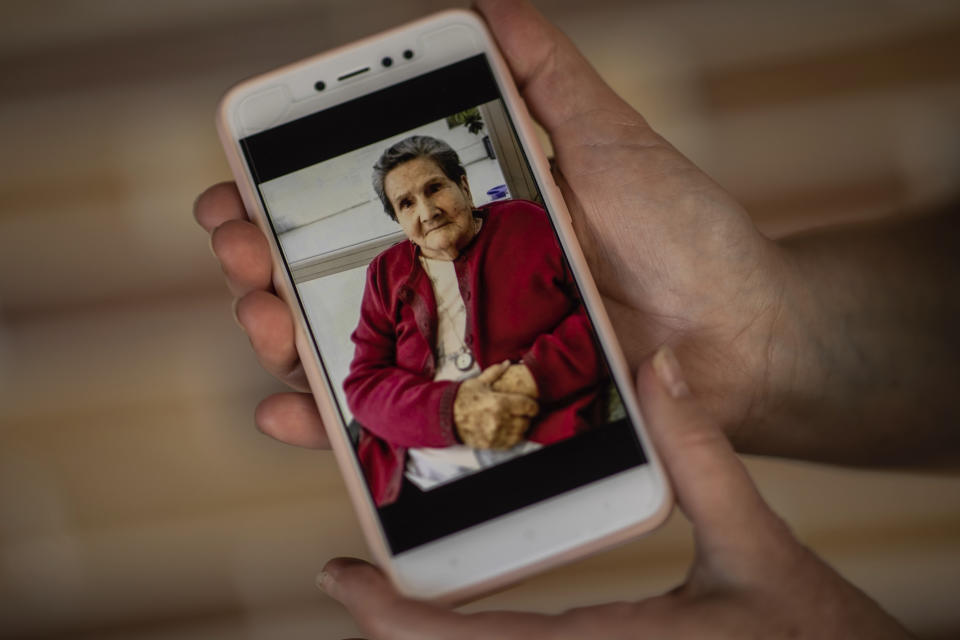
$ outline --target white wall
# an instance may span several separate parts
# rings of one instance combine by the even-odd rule
[[[338,401],[347,423],[353,418],[346,404],[342,383],[348,373],[354,350],[349,337],[357,325],[366,272],[366,267],[352,269],[302,283],[297,288],[304,302],[307,318],[311,326]]]

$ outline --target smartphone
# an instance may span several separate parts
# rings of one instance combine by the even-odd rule
[[[403,593],[426,599],[458,603],[546,568],[627,540],[660,525],[673,506],[669,486],[646,436],[631,377],[530,120],[507,67],[480,17],[453,9],[243,82],[227,93],[219,107],[218,130],[248,213],[266,234],[273,252],[275,289],[291,305],[298,351],[372,554]]]

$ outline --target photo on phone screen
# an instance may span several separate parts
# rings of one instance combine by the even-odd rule
[[[240,140],[342,420],[348,431],[391,550],[395,554],[646,462],[558,237],[485,57],[481,54]]]

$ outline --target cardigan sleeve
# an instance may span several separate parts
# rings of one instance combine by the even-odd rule
[[[375,259],[368,269],[359,322],[352,336],[355,347],[354,357],[344,385],[348,406],[363,427],[392,445],[402,447],[445,447],[458,443],[453,428],[452,408],[459,383],[447,381],[434,381],[418,368],[422,363],[397,363],[397,334],[394,320],[389,311],[389,295],[382,288]]]
[[[562,320],[553,331],[539,336],[522,358],[522,362],[527,366],[536,382],[541,401],[551,403],[560,401],[597,386],[607,377],[599,346],[595,343],[591,326],[581,303],[572,313]]]
[[[527,247],[534,245],[530,238],[538,238],[536,255],[541,269],[546,270],[540,280],[551,282],[556,296],[565,300],[561,305],[571,310],[550,331],[537,336],[521,359],[536,380],[541,401],[548,403],[559,402],[596,387],[608,377],[601,352],[572,274],[563,257],[561,249],[547,223],[547,214],[538,207],[541,215],[536,218],[536,233],[526,233]]]

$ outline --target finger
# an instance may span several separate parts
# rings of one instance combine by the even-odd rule
[[[508,443],[508,447],[511,447],[515,445],[521,440],[528,429],[531,421],[528,418],[520,416],[514,416],[511,420],[512,432]]]
[[[261,401],[255,412],[255,422],[262,432],[282,442],[296,446],[314,449],[330,449],[330,444],[313,396],[309,393],[284,392],[272,395]]]
[[[262,232],[254,224],[244,220],[228,220],[214,229],[211,236],[211,246],[220,263],[227,280],[228,287],[235,296],[242,296],[256,289],[270,290],[272,265],[269,246]]]
[[[509,413],[514,416],[535,417],[539,411],[539,404],[534,400],[528,396],[515,393],[498,394],[502,397],[502,402]]]
[[[521,364],[511,364],[503,374],[492,386],[493,390],[508,393],[519,393],[530,396],[535,399],[537,397],[535,392],[536,384],[525,365]]]
[[[619,114],[639,123],[644,121],[601,78],[565,35],[554,26],[528,2],[509,0],[477,0],[475,6],[487,23],[509,66],[524,99],[536,119],[551,133],[564,123],[578,116],[603,111]]]
[[[198,196],[194,204],[194,215],[199,225],[209,232],[229,220],[243,220],[247,218],[244,206],[238,191],[234,182],[223,182],[210,187]]]
[[[504,362],[488,366],[477,378],[477,380],[488,386],[491,385],[502,376],[505,371],[509,368],[510,364],[508,360],[502,361]]]
[[[707,415],[691,394],[670,347],[662,346],[653,359],[640,366],[637,385],[640,402],[649,432],[674,487],[679,505],[693,523],[698,542],[712,549],[756,544],[763,532],[778,529],[779,520],[766,505],[757,491],[745,468],[715,421]]]
[[[348,559],[335,559],[328,563],[316,581],[325,592],[344,606],[362,629],[374,640],[447,640],[454,637],[460,640],[476,640],[494,638],[501,640],[528,640],[532,637],[554,637],[557,626],[553,619],[534,614],[496,612],[468,615],[461,615],[440,607],[401,596],[377,568],[365,562]]]
[[[458,616],[452,612],[404,597],[398,593],[383,574],[374,566],[362,561],[342,558],[329,561],[317,579],[317,584],[330,596],[342,604],[361,628],[371,636],[372,640],[382,640],[406,638],[430,638],[457,637]],[[437,630],[444,630],[448,635],[440,635]]]
[[[257,290],[249,293],[238,300],[235,311],[237,320],[245,331],[261,364],[267,371],[295,389],[306,392],[309,388],[299,360],[294,341],[294,329],[293,320],[287,305],[273,294],[263,291]]]

